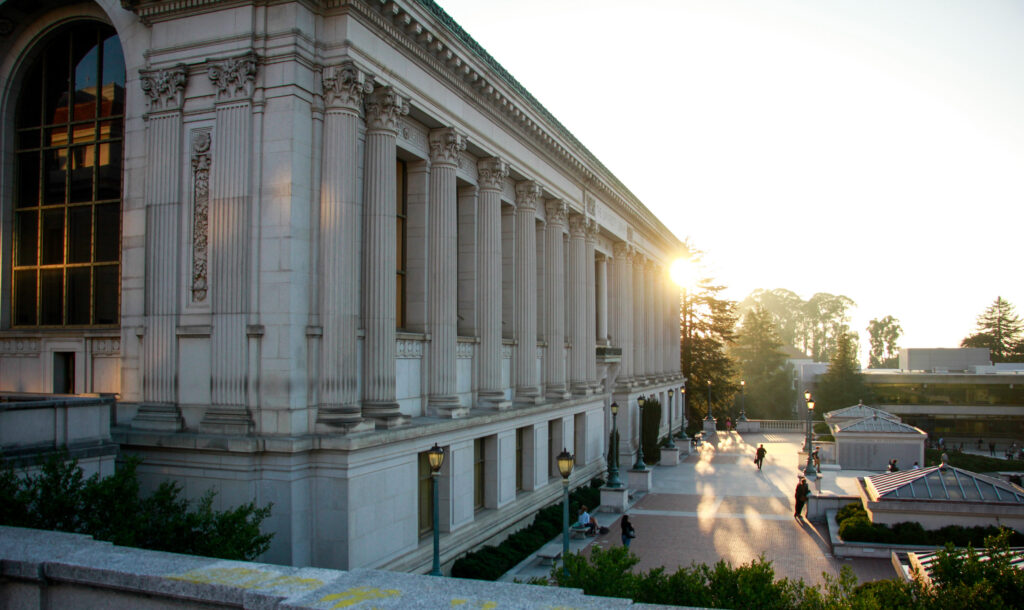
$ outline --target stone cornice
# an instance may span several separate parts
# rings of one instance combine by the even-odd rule
[[[454,166],[458,166],[461,151],[465,150],[467,145],[467,137],[450,127],[431,130],[429,135],[430,159],[432,164],[440,164]]]

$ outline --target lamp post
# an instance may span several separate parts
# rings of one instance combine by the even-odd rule
[[[672,416],[673,406],[671,391],[668,395],[668,435],[664,447],[668,449],[675,449],[676,447],[673,441],[672,420],[673,420]]]
[[[617,419],[618,407],[617,402],[613,402],[610,406],[613,419],[613,426],[609,446],[609,475],[607,487],[612,488],[621,488],[622,484],[619,477],[619,454],[617,438]]]
[[[809,428],[808,430],[803,449],[803,451],[810,453],[811,449],[811,432]],[[804,391],[805,406],[812,400],[812,396],[809,390]],[[808,416],[808,422],[810,422],[809,415],[811,410],[807,410]]]
[[[741,412],[738,421],[746,422],[748,419],[745,413],[745,380],[741,380]]]
[[[811,481],[815,480],[817,477],[817,473],[813,464],[811,448],[812,420],[812,415],[815,404],[813,400],[807,400],[807,421],[808,425],[807,438],[807,463],[804,469],[804,474],[807,479]]]
[[[439,494],[438,475],[444,461],[444,450],[435,443],[433,447],[427,452],[432,481],[433,527],[433,566],[430,574],[433,576],[443,576],[440,568],[439,547]]]
[[[712,415],[712,383],[709,379],[707,383],[708,389],[708,407],[707,414],[705,418],[704,422],[714,421]]]
[[[646,470],[642,446],[643,440],[643,417],[642,413],[645,402],[645,397],[642,395],[637,398],[638,408],[638,449],[636,462],[633,466],[633,470],[642,471]]]
[[[564,447],[563,450],[556,458],[559,472],[562,477],[563,485],[563,550],[562,557],[564,574],[568,577],[568,571],[565,565],[565,560],[569,552],[569,480],[574,464],[574,456],[567,451]]]
[[[687,426],[686,409],[686,390],[685,379],[683,384],[680,388],[681,420],[681,429],[678,437],[683,440],[687,440],[688,438],[685,430]]]

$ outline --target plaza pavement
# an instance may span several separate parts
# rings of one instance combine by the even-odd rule
[[[822,572],[837,576],[842,565],[849,565],[862,582],[896,576],[888,558],[848,560],[833,558],[825,525],[794,518],[794,492],[798,477],[798,454],[804,436],[794,433],[750,433],[726,435],[720,431],[718,441],[705,444],[677,466],[654,466],[652,491],[637,495],[627,511],[638,533],[630,548],[640,559],[637,569],[645,571],[663,565],[669,573],[694,562],[712,564],[723,559],[736,566],[747,563],[761,555],[772,562],[777,578],[801,579],[810,584],[823,583]],[[813,491],[825,495],[856,495],[857,477],[875,473],[827,470]],[[601,524],[611,528],[608,534],[573,542],[573,552],[592,545],[607,548],[621,544],[618,514],[596,513]],[[524,581],[535,576],[546,576],[551,569],[530,557],[502,579]],[[762,442],[768,452],[762,472],[753,463],[754,450]]]

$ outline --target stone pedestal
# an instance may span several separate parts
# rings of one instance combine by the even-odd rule
[[[600,489],[600,497],[601,507],[605,512],[624,513],[628,505],[628,487],[610,488],[605,486]]]
[[[628,470],[628,487],[637,491],[647,492],[650,491],[652,484],[652,477],[653,471],[649,468],[645,470]]]
[[[717,430],[716,421],[713,419],[705,419],[703,423],[704,441],[708,442],[716,440],[717,436]]]
[[[680,460],[679,461],[680,450],[678,447],[674,448],[666,448],[662,447],[660,450],[660,460],[659,464],[663,466],[675,466],[679,464]]]

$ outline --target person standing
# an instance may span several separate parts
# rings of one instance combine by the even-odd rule
[[[629,548],[631,540],[636,537],[635,530],[629,519],[628,515],[624,515],[621,521],[621,539],[624,547]]]
[[[756,451],[755,458],[755,462],[757,466],[758,470],[761,470],[766,453],[766,450],[763,446],[763,444],[760,444]]]
[[[796,506],[794,516],[799,519],[807,502],[809,494],[809,488],[805,476],[800,476],[798,484],[796,487],[795,494]]]

